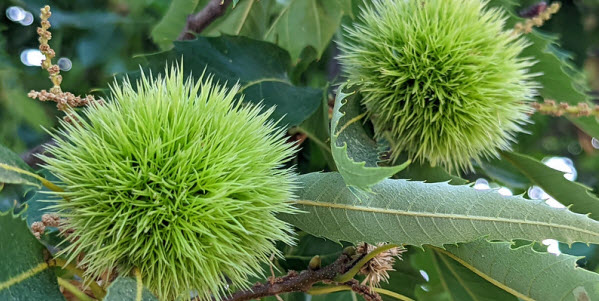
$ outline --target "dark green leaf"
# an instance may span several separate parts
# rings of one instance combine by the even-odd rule
[[[0,182],[4,183],[13,184],[21,184],[30,185],[38,187],[41,187],[40,181],[33,176],[32,170],[26,163],[22,161],[20,157],[5,147],[0,144]]]
[[[430,248],[426,248],[424,252],[420,251],[419,258],[419,267],[426,272],[430,280],[426,285],[427,290],[421,289],[418,290],[418,300],[437,300],[441,299],[455,301],[479,301],[486,300],[490,301],[499,300],[518,300],[517,298],[479,276],[458,263],[447,255]]]
[[[301,123],[313,114],[321,103],[322,91],[310,88],[293,86],[288,79],[287,73],[290,63],[288,54],[280,48],[272,44],[241,37],[224,36],[216,38],[200,37],[196,40],[175,42],[172,50],[152,55],[146,56],[149,68],[154,74],[162,72],[166,64],[172,64],[183,61],[183,68],[187,74],[191,73],[197,77],[204,73],[211,74],[222,84],[233,85],[238,82],[241,86],[240,92],[245,95],[244,101],[261,104],[267,109],[276,106],[275,111],[270,117],[274,120],[281,120],[280,125],[295,126]]]
[[[418,250],[415,248],[408,248],[408,251],[402,254],[403,260],[396,260],[396,261],[393,267],[394,271],[389,271],[389,283],[381,282],[381,288],[389,290],[414,299],[416,298],[415,293],[416,289],[425,283],[425,280],[418,270],[413,266],[412,261],[413,252]],[[397,299],[382,294],[383,301],[397,301]]]
[[[317,145],[330,167],[334,170],[335,165],[330,146],[330,137],[327,99],[323,95],[320,107],[314,112],[314,114],[307,119],[301,124],[292,130],[292,132],[297,132],[305,134],[308,138]]]
[[[21,216],[16,216],[11,212],[0,213],[0,300],[13,301],[46,300],[50,301],[57,300],[64,300],[63,296],[60,292],[55,275],[44,260],[44,247],[33,235],[28,228],[25,220]]]
[[[423,181],[428,183],[447,182],[453,185],[459,185],[466,184],[468,181],[457,176],[449,174],[446,170],[439,166],[432,167],[429,163],[425,162],[413,162],[403,170],[398,173],[394,178],[402,179],[406,179],[414,181]]]
[[[511,188],[522,189],[527,189],[533,185],[527,177],[525,176],[516,168],[510,163],[505,160],[495,159],[483,163],[479,166],[482,170],[487,176],[495,181],[499,182]]]

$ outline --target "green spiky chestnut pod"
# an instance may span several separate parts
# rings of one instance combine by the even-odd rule
[[[261,273],[260,263],[266,262],[272,253],[278,254],[274,241],[293,243],[291,226],[275,217],[276,213],[292,213],[296,210],[290,205],[297,180],[291,170],[284,167],[297,148],[285,141],[284,131],[268,119],[272,110],[262,114],[260,108],[234,100],[240,87],[235,86],[229,90],[213,82],[212,77],[203,76],[195,83],[191,78],[185,79],[180,68],[170,68],[164,77],[154,78],[143,74],[135,89],[128,79],[111,88],[113,99],[106,104],[88,107],[71,123],[62,122],[63,129],[55,134],[56,145],[47,150],[52,156],[43,156],[47,168],[64,183],[65,192],[58,194],[64,198],[54,207],[66,221],[65,229],[73,230],[73,242],[57,255],[67,255],[71,261],[82,251],[85,256],[80,263],[90,276],[96,277],[113,269],[125,274],[136,268],[140,270],[145,285],[164,301],[197,293],[202,301],[227,295],[227,277],[234,287],[247,288],[247,276]]]
[[[375,127],[376,135],[390,140],[393,160],[405,151],[412,160],[429,161],[433,166],[440,165],[451,171],[472,169],[472,161],[498,156],[498,150],[509,149],[516,133],[523,131],[522,126],[527,122],[530,111],[528,103],[535,94],[536,84],[531,80],[534,75],[527,71],[533,62],[518,56],[527,45],[524,39],[504,28],[506,16],[502,10],[485,8],[487,1],[475,0],[374,0],[372,4],[362,9],[359,20],[353,26],[345,28],[343,40],[339,42],[342,52],[339,59],[350,84],[358,85],[363,96],[363,102]]]

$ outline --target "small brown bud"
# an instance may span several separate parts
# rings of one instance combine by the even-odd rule
[[[30,98],[35,99],[38,97],[39,93],[33,90],[32,90],[26,95]]]
[[[32,223],[31,228],[32,231],[35,236],[39,239],[44,232],[45,230],[45,225],[41,222],[37,221],[39,222],[36,222]],[[37,236],[36,234],[37,232]]]
[[[52,65],[47,69],[50,74],[53,75],[54,75],[60,72],[60,69],[58,65]]]
[[[42,215],[42,222],[45,226],[52,227],[58,227],[60,223],[60,218],[58,215],[54,214],[46,214]]]
[[[62,92],[59,86],[53,86],[50,90],[50,94],[56,94],[52,97],[56,99],[56,101],[59,101],[61,98],[59,94],[62,93]]]
[[[349,246],[347,247],[343,250],[343,254],[344,254],[350,257],[355,255],[356,254],[356,250],[355,247]]]

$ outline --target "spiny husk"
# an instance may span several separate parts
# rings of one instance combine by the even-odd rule
[[[529,59],[518,57],[526,45],[526,41],[510,30],[504,31],[506,14],[498,9],[485,8],[487,1],[473,0],[376,0],[362,10],[359,20],[351,27],[346,27],[340,46],[342,53],[339,57],[345,74],[351,84],[358,85],[364,97],[363,101],[375,126],[376,135],[390,140],[394,160],[404,151],[413,160],[428,161],[433,165],[441,165],[450,170],[472,170],[472,160],[479,161],[483,158],[497,155],[499,150],[509,149],[516,133],[521,132],[530,111],[528,103],[535,94],[536,85],[527,69],[533,64]]]
[[[55,135],[56,145],[48,150],[52,156],[43,157],[47,168],[65,184],[65,193],[56,193],[63,197],[55,207],[66,221],[65,229],[73,230],[74,241],[58,255],[66,254],[73,261],[81,251],[86,257],[79,263],[86,268],[89,275],[96,277],[113,268],[125,274],[138,267],[146,284],[161,300],[172,300],[179,296],[189,298],[191,292],[198,293],[202,301],[226,295],[227,277],[234,287],[247,287],[247,276],[261,273],[260,264],[267,261],[270,255],[278,252],[274,245],[275,240],[292,243],[292,227],[274,216],[278,213],[291,213],[296,210],[290,205],[296,183],[292,170],[283,167],[295,152],[295,147],[285,141],[285,132],[268,119],[272,111],[261,113],[261,108],[235,100],[239,87],[228,90],[214,82],[211,76],[202,76],[196,83],[190,78],[185,80],[181,69],[172,67],[163,77],[142,76],[135,89],[128,79],[120,85],[111,86],[113,98],[104,105],[94,105],[85,109],[74,124],[62,123],[64,129]]]

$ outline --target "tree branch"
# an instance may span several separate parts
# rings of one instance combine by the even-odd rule
[[[202,10],[195,14],[187,16],[187,21],[184,29],[176,40],[189,40],[194,38],[194,34],[198,34],[214,21],[216,19],[221,16],[225,13],[226,9],[233,0],[211,0]]]
[[[359,256],[355,258],[343,252],[335,262],[325,267],[316,269],[308,269],[301,272],[290,271],[286,276],[275,278],[271,278],[266,283],[258,283],[246,290],[238,291],[222,301],[246,301],[279,294],[293,292],[308,292],[314,284],[321,282],[331,284],[344,285],[350,287],[355,292],[361,295],[368,301],[378,301],[382,300],[380,296],[368,286],[362,285],[355,279],[342,283],[338,283],[333,280],[338,276],[344,274],[356,265],[364,256]]]

